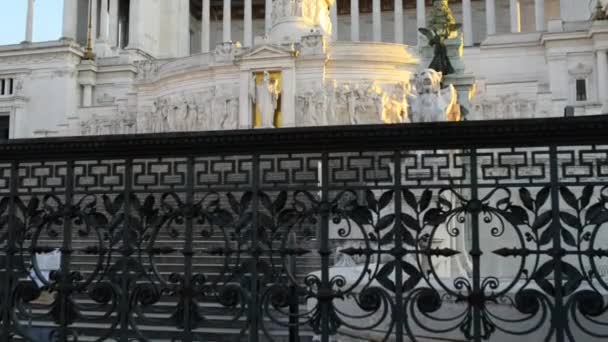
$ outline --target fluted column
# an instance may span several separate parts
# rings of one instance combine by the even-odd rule
[[[394,0],[394,31],[395,43],[399,44],[403,44],[403,0]]]
[[[472,11],[471,0],[462,0],[462,10],[463,24],[464,46],[473,46],[473,32],[472,15]]]
[[[244,37],[243,42],[245,47],[251,47],[253,42],[252,43],[253,38],[252,27],[252,0],[244,0]]]
[[[92,29],[91,33],[92,41],[95,42],[98,36],[97,24],[98,20],[98,3],[96,0],[92,0],[91,3],[92,8],[91,11],[92,14],[91,19],[91,23]]]
[[[210,50],[210,0],[202,0],[202,7],[201,30],[201,53],[208,53]]]
[[[129,33],[128,46],[130,48],[140,48],[141,43],[139,40],[140,31],[139,28],[139,18],[140,0],[130,0],[129,13],[129,28],[128,35]]]
[[[338,20],[337,5],[337,1],[334,1],[331,7],[330,8],[330,18],[332,26],[332,37],[334,41],[338,41]]]
[[[27,11],[26,25],[25,36],[25,42],[32,42],[33,36],[33,31],[34,9],[34,0],[28,0]]]
[[[107,41],[108,37],[109,16],[108,7],[108,0],[101,0],[101,7],[99,10],[100,14],[99,16],[100,20],[99,31],[99,40],[104,42]]]
[[[179,53],[180,56],[188,56],[192,54],[191,47],[191,42],[190,21],[191,17],[190,10],[190,0],[179,0],[179,12],[181,16],[180,24],[182,25],[180,31],[180,40],[181,38]]]
[[[265,34],[268,36],[272,28],[272,5],[272,0],[265,0]]]
[[[114,47],[118,45],[118,24],[119,26],[118,12],[119,0],[109,0],[109,28],[108,33],[109,37],[108,40],[111,47]]]
[[[536,31],[540,32],[545,30],[545,1],[543,0],[535,0],[535,17]]]
[[[381,5],[380,0],[372,0],[372,9],[373,15],[372,13],[373,21],[373,41],[377,42],[382,41],[382,34],[381,11]]]
[[[520,8],[520,4],[519,0],[510,0],[509,6],[510,12],[510,24],[511,32],[513,33],[517,33],[521,32]]]
[[[63,15],[62,38],[66,39],[75,40],[76,38],[77,16],[77,0],[64,0]]]
[[[496,9],[495,0],[486,0],[486,17],[487,35],[495,35],[496,33]]]
[[[226,42],[231,41],[231,0],[223,0],[223,42]]]
[[[359,41],[359,0],[352,0],[350,1],[351,5],[351,41]]]
[[[598,89],[598,98],[599,102],[603,105],[603,110],[608,110],[608,52],[605,50],[596,51],[597,61]]]
[[[426,26],[426,7],[425,0],[416,0],[416,4],[417,24],[417,28],[425,28]]]

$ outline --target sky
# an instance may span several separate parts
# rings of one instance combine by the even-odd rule
[[[62,14],[63,0],[35,0],[33,40],[36,42],[60,39],[62,28]],[[2,29],[0,29],[0,45],[13,44],[22,42],[25,38],[25,34],[27,5],[28,0],[0,0],[0,23],[2,23]]]

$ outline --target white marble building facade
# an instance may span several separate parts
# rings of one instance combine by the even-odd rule
[[[426,22],[431,2],[422,0],[320,1],[309,2],[317,9],[304,8],[294,13],[297,1],[247,0],[238,4],[220,0],[65,0],[62,39],[55,41],[31,43],[33,17],[33,0],[29,0],[30,8],[23,44],[0,46],[0,116],[10,138],[69,135],[250,128],[255,126],[254,106],[249,90],[256,73],[271,71],[281,76],[281,127],[315,125],[407,121],[403,114],[411,76],[428,64],[430,56],[416,30]],[[596,0],[462,0],[451,4],[457,22],[461,23],[463,48],[455,57],[464,69],[461,73],[475,82],[475,91],[470,91],[469,119],[515,118],[561,116],[565,106],[574,106],[576,115],[608,113],[608,21],[591,20],[596,8]],[[83,60],[88,21],[91,12],[91,44],[96,56],[94,60]]]

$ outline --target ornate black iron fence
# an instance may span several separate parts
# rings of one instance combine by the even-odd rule
[[[434,340],[510,341],[522,335],[525,340],[598,341],[608,337],[607,296],[608,238],[608,116],[530,120],[272,130],[16,141],[0,145],[0,262],[1,340],[114,341],[353,340],[429,341]],[[47,274],[35,255],[60,250],[60,268]]]

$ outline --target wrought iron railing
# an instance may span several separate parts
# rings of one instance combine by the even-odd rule
[[[0,143],[0,248],[1,340],[115,341],[282,341],[347,339],[408,341],[433,340],[510,341],[523,335],[526,340],[598,341],[608,337],[606,268],[608,264],[608,116],[552,119],[269,130],[29,140]],[[32,256],[58,249],[61,253],[60,269],[46,275]]]

